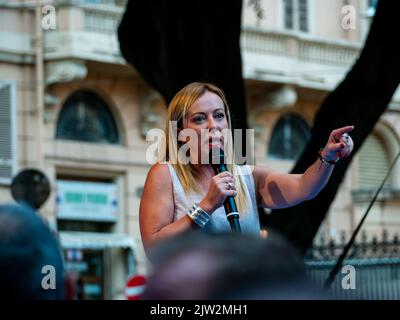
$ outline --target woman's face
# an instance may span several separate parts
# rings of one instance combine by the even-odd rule
[[[195,101],[188,111],[184,124],[184,129],[191,129],[197,134],[197,152],[198,156],[196,160],[200,161],[199,154],[206,152],[206,156],[208,157],[208,152],[210,148],[223,148],[226,140],[227,139],[226,134],[228,127],[228,123],[222,99],[216,94],[212,92],[206,91],[202,96]],[[191,144],[191,148],[196,147]]]

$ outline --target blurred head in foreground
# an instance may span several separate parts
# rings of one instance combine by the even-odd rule
[[[269,234],[266,240],[247,235],[231,233],[223,234],[208,234],[200,232],[189,232],[170,239],[153,250],[151,257],[154,262],[154,267],[142,299],[285,299],[315,299],[320,298],[319,292],[306,280],[305,271],[302,258],[296,250],[283,238],[277,234]]]
[[[22,299],[26,300],[41,299],[64,299],[64,292],[63,263],[61,253],[56,239],[40,217],[31,209],[27,207],[18,205],[0,205],[0,299]]]

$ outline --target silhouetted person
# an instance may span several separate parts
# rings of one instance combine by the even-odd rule
[[[22,299],[26,300],[41,299],[64,299],[64,273],[61,252],[55,237],[39,216],[31,209],[27,207],[18,205],[0,205],[0,300],[9,299]]]
[[[289,299],[313,299],[328,298],[307,281],[303,260],[297,251],[283,238],[276,234],[269,234],[266,240],[250,235],[233,233],[221,234],[209,234],[202,232],[189,232],[173,238],[154,248],[150,255],[154,265],[153,271],[148,281],[147,287],[141,298],[146,299]]]

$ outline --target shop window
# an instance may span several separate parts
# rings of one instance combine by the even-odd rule
[[[308,125],[299,115],[291,113],[282,116],[273,129],[268,150],[268,157],[276,159],[296,160],[301,154],[310,138],[310,130]]]
[[[81,90],[72,94],[66,101],[61,111],[57,125],[56,138],[61,139],[82,141],[96,143],[101,143],[120,144],[120,139],[116,123],[112,114],[108,106],[102,98],[94,92],[86,90]]]
[[[104,250],[98,250],[68,249],[64,249],[65,268],[74,284],[74,298],[80,300],[105,300],[104,283]]]

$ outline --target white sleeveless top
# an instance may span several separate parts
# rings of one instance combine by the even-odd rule
[[[240,212],[239,222],[243,233],[250,233],[258,236],[260,231],[260,225],[255,194],[255,187],[253,177],[249,165],[237,165],[238,171],[241,175],[245,184],[245,188],[248,206],[246,212]],[[174,168],[169,162],[168,167],[171,175],[173,186],[174,210],[174,221],[186,215],[193,206],[195,202],[199,203],[204,196],[195,192],[187,193],[186,195]],[[226,217],[224,206],[220,206],[211,214],[211,218],[202,230],[209,232],[229,232],[231,229],[229,222]]]

